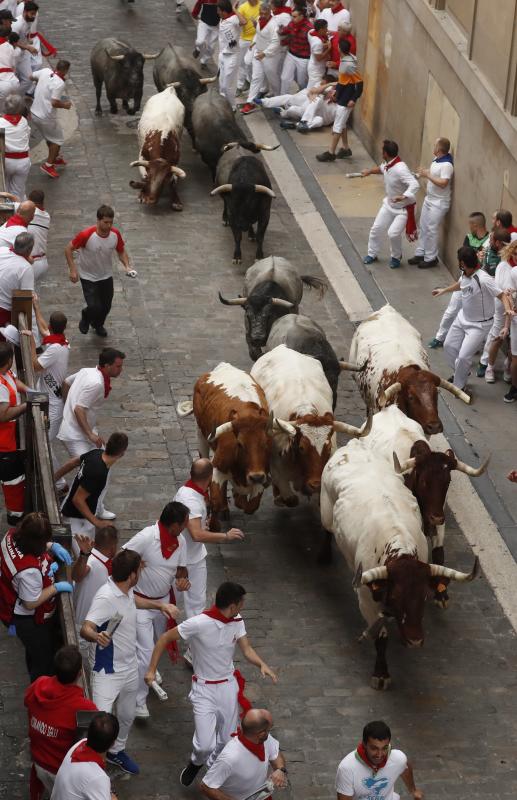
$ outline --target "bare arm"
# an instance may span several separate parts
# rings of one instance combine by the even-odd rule
[[[338,792],[337,795],[337,800],[353,800],[353,796],[349,796],[342,794]]]
[[[374,174],[382,174],[381,171],[380,167],[376,166],[371,168],[363,170],[362,173],[363,177],[365,177]]]
[[[436,297],[440,296],[446,293],[451,293],[460,289],[460,282],[456,280],[456,282],[447,287],[432,290],[432,296]]]
[[[67,474],[73,469],[79,466],[80,462],[80,457],[78,456],[69,460],[63,465],[55,472],[54,477],[56,481],[62,477]]]
[[[87,415],[87,409],[81,406],[75,405],[74,414],[79,425],[89,440],[97,447],[101,447],[104,445],[104,441],[101,436],[93,432],[88,422]]]
[[[72,242],[69,242],[64,251],[69,270],[69,278],[72,283],[77,283],[78,279],[79,279],[77,265],[75,261],[73,253],[74,253]]]
[[[203,783],[202,781],[199,787],[201,791],[205,796],[211,800],[236,800],[232,797],[219,789],[210,788]]]
[[[5,423],[16,419],[21,416],[25,413],[27,406],[26,402],[16,406],[11,406],[7,403],[0,403],[0,423]]]
[[[238,639],[237,643],[247,661],[259,668],[263,679],[267,676],[271,677],[272,682],[276,684],[278,680],[276,674],[271,669],[259,656],[250,644],[247,636],[243,636]]]
[[[50,334],[50,330],[49,332],[48,324],[44,318],[41,311],[41,307],[38,299],[36,293],[33,296],[33,308],[36,320],[40,334],[44,337]]]
[[[127,256],[127,252],[125,249],[121,252],[117,252],[117,256],[120,262],[121,262],[125,269],[126,273],[132,270],[129,261],[128,254]]]
[[[35,341],[31,330],[22,330],[19,334],[29,337],[31,350],[31,355],[32,365],[35,372],[39,372],[43,371],[43,367],[40,364],[37,357]]]
[[[148,669],[145,675],[145,682],[149,685],[154,681],[158,664],[160,659],[168,645],[173,642],[181,639],[180,633],[176,627],[160,636],[154,648]]]
[[[72,498],[72,503],[85,519],[97,528],[110,527],[113,523],[108,520],[103,520],[96,517],[90,510],[86,501],[90,494],[80,485]]]
[[[177,607],[173,604],[163,603],[160,601],[142,597],[136,594],[134,596],[135,604],[138,609],[154,610],[158,610],[167,617],[171,619],[178,619],[181,613]]]
[[[56,99],[51,99],[51,104],[53,108],[60,109],[64,109],[68,110],[71,108],[72,104],[70,100],[62,101],[64,100]]]
[[[43,589],[39,597],[36,601],[27,601],[21,600],[22,604],[28,609],[32,610],[37,608],[43,604],[49,599],[56,595],[57,591],[54,584]]]
[[[79,555],[72,568],[72,579],[77,582],[81,582],[84,578],[90,572],[90,568],[87,563],[93,544],[90,537],[80,534],[76,534],[74,537],[79,547],[80,551]]]
[[[231,541],[241,540],[244,538],[244,534],[238,529],[233,528],[226,533],[218,533],[209,531],[202,528],[200,518],[193,518],[188,521],[187,528],[192,538],[195,542],[212,543],[223,543]]]
[[[416,800],[420,800],[423,796],[423,792],[416,788],[412,766],[408,763],[405,771],[400,776],[405,784],[408,791]]]
[[[429,169],[423,167],[419,167],[417,173],[419,177],[424,177],[439,188],[443,188],[447,187],[450,182],[450,179],[446,178],[433,177]]]
[[[80,630],[81,637],[87,641],[93,642],[100,645],[102,647],[106,647],[111,641],[111,636],[104,631],[98,633],[97,627],[94,623],[88,620],[85,620]]]
[[[284,755],[280,751],[276,759],[271,759],[270,763],[273,769],[271,776],[271,779],[275,787],[282,788],[287,788],[287,773]]]

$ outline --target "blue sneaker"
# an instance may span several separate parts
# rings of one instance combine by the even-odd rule
[[[131,759],[123,749],[117,753],[107,752],[106,759],[108,763],[115,765],[120,768],[123,772],[134,775],[138,775],[140,773],[140,769],[136,762]]]
[[[443,347],[443,342],[435,337],[433,337],[428,343],[428,347],[431,349],[435,349]]]
[[[263,105],[263,101],[262,97],[258,96],[254,98],[253,99],[253,103],[256,105],[262,106]]]
[[[363,263],[367,265],[369,265],[377,261],[379,259],[375,256],[372,256],[368,255],[363,258]]]
[[[271,109],[276,115],[280,115],[282,111],[282,108],[280,107],[272,107]]]
[[[401,263],[401,259],[393,258],[392,256],[389,263],[389,267],[392,269],[396,269],[400,267]]]

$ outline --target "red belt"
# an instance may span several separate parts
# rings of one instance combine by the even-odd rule
[[[205,685],[212,685],[221,684],[225,683],[229,681],[229,679],[215,680],[205,680],[201,679]],[[198,682],[200,679],[195,675],[193,675],[192,680],[194,682]]]
[[[0,73],[14,73],[14,70],[11,68],[0,68]]]
[[[29,151],[24,151],[26,152],[7,152],[4,154],[5,158],[18,159],[28,158],[29,156]]]
[[[31,254],[31,255],[33,259],[37,259],[42,258],[46,256],[46,253],[41,253],[43,254]],[[135,594],[139,594],[137,593],[135,592]],[[138,596],[142,596],[144,595],[140,595]]]
[[[145,599],[156,600],[164,600],[162,599],[168,595],[164,595],[159,597],[151,597],[139,592],[135,591],[134,590],[134,594]],[[34,259],[37,256],[33,256]],[[154,609],[150,609],[148,610],[152,610]],[[41,257],[43,256],[38,256]]]

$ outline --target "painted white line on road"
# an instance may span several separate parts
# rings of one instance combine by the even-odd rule
[[[353,321],[359,321],[372,313],[373,309],[331,235],[284,151],[281,147],[273,152],[263,151],[263,155],[283,195],[347,315]],[[479,558],[484,574],[513,629],[517,632],[517,565],[484,505],[479,498],[471,482],[465,474],[455,472],[448,494],[448,504],[462,532],[473,551]],[[278,145],[279,141],[271,126],[263,116],[258,114],[247,118],[246,122],[256,142]],[[443,435],[433,437],[434,448],[445,450],[452,446]]]

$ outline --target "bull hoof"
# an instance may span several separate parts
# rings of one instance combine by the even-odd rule
[[[232,260],[232,264],[239,265],[242,263],[242,259],[240,258],[233,258]]]
[[[223,219],[222,224],[224,227],[228,227],[229,226],[229,222],[225,220],[224,221]]]
[[[449,605],[449,596],[445,593],[436,593],[434,597],[434,604],[443,610],[447,609]]]
[[[388,676],[375,676],[375,675],[371,677],[370,685],[373,689],[381,691],[386,691],[390,687],[391,683],[391,678]]]
[[[172,211],[173,210],[179,212],[183,211],[183,205],[180,203],[175,203],[171,204]]]
[[[97,107],[95,110],[95,115],[98,116],[102,116],[102,111],[101,107]]]
[[[248,234],[248,240],[251,241],[255,241],[256,239],[256,238],[255,234]]]

